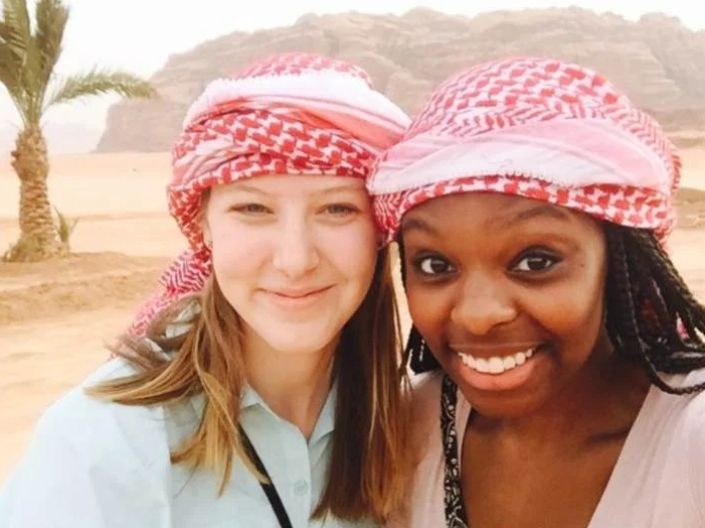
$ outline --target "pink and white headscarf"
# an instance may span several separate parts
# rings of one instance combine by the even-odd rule
[[[366,178],[377,155],[400,139],[410,121],[401,109],[372,87],[369,75],[358,66],[319,55],[302,53],[287,53],[274,56],[245,68],[233,77],[213,81],[187,112],[182,131],[173,149],[173,179],[168,188],[168,209],[189,241],[190,248],[168,267],[161,280],[164,289],[142,307],[128,331],[131,335],[142,335],[157,313],[187,295],[200,291],[211,272],[210,252],[204,243],[198,220],[203,192],[213,186],[262,175],[319,174]]]
[[[617,224],[654,230],[664,242],[676,219],[671,196],[680,178],[680,159],[660,126],[600,74],[578,65],[542,58],[512,58],[479,65],[449,78],[434,92],[401,141],[386,151],[379,159],[374,174],[368,179],[368,189],[375,198],[375,212],[378,223],[390,241],[397,235],[401,219],[410,209],[433,198],[460,192],[497,192],[541,200],[574,209]]]

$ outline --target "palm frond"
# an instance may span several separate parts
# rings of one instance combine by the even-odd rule
[[[25,81],[28,69],[27,64],[31,54],[32,41],[31,26],[26,0],[2,0],[2,17],[0,21],[0,66],[0,81],[5,85],[25,124],[31,120],[31,96],[28,92]]]
[[[13,19],[16,21],[16,27],[18,27],[24,35],[29,35],[31,31],[31,25],[29,13],[27,5],[27,0],[3,0],[4,13],[7,15],[9,12],[10,16],[5,16],[6,20]]]
[[[86,73],[69,76],[63,79],[59,84],[45,106],[45,110],[51,106],[71,101],[85,96],[95,96],[113,93],[129,98],[153,99],[157,97],[157,93],[150,83],[128,73],[119,71],[113,72],[93,70]]]
[[[6,87],[9,92],[12,92],[19,88],[20,79],[21,65],[11,50],[7,42],[0,40],[0,80]]]
[[[21,54],[27,49],[27,45],[32,35],[32,27],[29,20],[29,14],[27,11],[27,4],[26,0],[3,0],[2,7],[2,19],[0,22],[0,40],[5,40],[9,45],[12,52],[17,54],[21,60]]]
[[[0,84],[4,85],[10,97],[17,109],[24,123],[27,124],[27,115],[25,101],[25,93],[23,88],[21,76],[22,72],[22,66],[10,49],[6,41],[0,40]]]
[[[26,0],[3,0],[2,7],[2,19],[0,19],[0,42],[6,42],[10,51],[19,62],[22,63],[29,43],[31,38],[31,26],[26,3]]]
[[[26,103],[28,115],[31,122],[39,123],[43,114],[47,90],[55,66],[61,54],[63,36],[69,14],[68,6],[63,5],[62,0],[39,0],[36,5],[35,16],[35,32],[28,47],[23,73],[23,82],[26,92]]]
[[[22,120],[23,124],[27,125],[30,124],[30,119],[26,110],[27,110],[23,93],[21,91],[14,88],[10,90],[11,85],[5,82],[4,76],[2,72],[0,72],[0,84],[4,84],[8,88],[8,92],[9,96]],[[3,119],[6,117],[2,115]]]
[[[69,15],[69,8],[59,0],[39,0],[36,6],[35,18],[36,22],[36,30],[34,38],[35,46],[39,53],[38,75],[37,83],[42,86],[42,101],[53,71],[62,53],[62,44],[65,30]]]

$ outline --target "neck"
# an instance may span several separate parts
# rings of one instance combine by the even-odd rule
[[[307,440],[309,439],[330,391],[334,355],[337,344],[333,343],[324,349],[307,353],[284,353],[274,349],[260,339],[254,338],[246,339],[243,349],[247,381],[250,387],[255,390],[272,411],[280,417],[298,427]]]
[[[596,441],[607,440],[626,436],[638,414],[650,386],[649,380],[640,367],[618,356],[610,347],[595,352],[580,372],[561,390],[557,391],[553,398],[539,409],[527,415],[497,419],[485,418],[479,415],[473,416],[473,427],[503,440],[508,446],[519,445],[550,448],[557,443],[565,446],[569,438],[574,446],[591,445]]]

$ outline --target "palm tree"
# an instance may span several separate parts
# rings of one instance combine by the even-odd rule
[[[12,165],[20,180],[20,240],[5,254],[5,260],[28,261],[44,260],[61,254],[63,250],[52,215],[47,186],[49,167],[46,142],[42,128],[42,117],[50,107],[84,97],[113,93],[130,98],[152,98],[156,96],[154,88],[147,82],[124,72],[116,71],[111,72],[94,68],[88,72],[57,78],[54,69],[61,55],[64,32],[69,16],[69,8],[60,0],[37,0],[34,18],[31,22],[26,0],[0,0],[0,84],[5,86],[23,122],[12,155]]]

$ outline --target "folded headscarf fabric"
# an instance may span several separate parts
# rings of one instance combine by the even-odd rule
[[[353,64],[314,54],[286,53],[271,57],[245,68],[233,77],[212,81],[187,112],[182,131],[173,149],[173,180],[168,187],[169,210],[191,247],[172,263],[162,276],[163,289],[141,308],[128,332],[133,335],[142,335],[157,313],[187,295],[199,292],[211,271],[210,252],[204,243],[198,222],[203,192],[213,186],[262,175],[332,175],[366,178],[377,155],[400,139],[410,121],[402,110],[373,88],[367,72]]]
[[[378,223],[390,241],[397,235],[401,219],[410,209],[430,199],[459,192],[498,192],[541,200],[574,209],[617,224],[654,230],[664,242],[676,219],[671,196],[680,178],[680,158],[658,123],[639,109],[622,93],[601,75],[585,67],[552,59],[521,57],[482,64],[451,77],[434,92],[401,141],[386,151],[379,159],[374,173],[368,180],[368,189],[375,198],[375,212]]]

